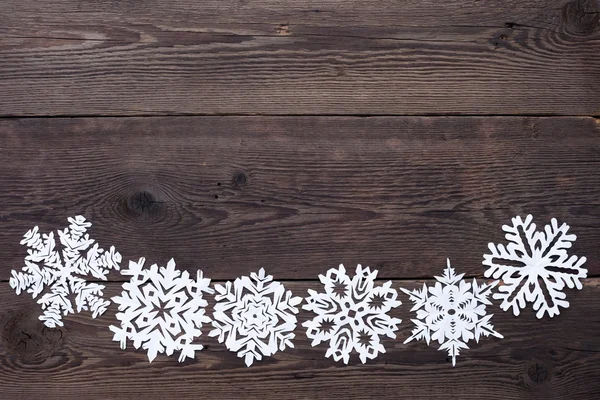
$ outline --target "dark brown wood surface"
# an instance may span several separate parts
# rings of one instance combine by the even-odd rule
[[[527,0],[517,1],[431,0],[409,1],[313,0],[291,1],[255,0],[91,1],[69,0],[6,0],[0,15],[0,114],[15,115],[296,114],[529,114],[600,115],[600,6],[597,0]]]
[[[314,279],[331,265],[363,263],[379,268],[381,278],[425,278],[439,272],[448,256],[469,275],[481,275],[483,255],[489,241],[503,241],[502,227],[515,215],[532,213],[541,227],[555,217],[570,224],[579,238],[574,250],[589,258],[587,265],[592,275],[600,275],[600,173],[600,125],[590,117],[565,118],[355,117],[138,117],[134,118],[14,119],[0,121],[5,161],[0,182],[3,207],[0,249],[6,262],[0,265],[0,279],[9,279],[10,269],[22,264],[24,250],[17,239],[36,224],[44,232],[68,226],[66,217],[80,213],[95,223],[92,236],[103,246],[115,244],[127,260],[145,256],[149,261],[166,263],[173,256],[181,267],[194,271],[201,267],[212,279],[226,279],[264,267],[280,279]]]
[[[37,320],[38,308],[25,296],[18,297],[5,285],[0,288],[3,330],[0,345],[0,382],[3,398],[18,399],[54,398],[59,399],[105,399],[109,398],[146,399],[250,398],[263,399],[299,398],[304,399],[354,398],[413,399],[417,398],[496,399],[592,399],[600,396],[600,353],[598,349],[600,278],[585,279],[584,290],[568,292],[573,305],[556,319],[539,321],[530,309],[518,318],[497,309],[493,319],[495,327],[506,339],[484,338],[460,354],[456,368],[434,342],[429,348],[424,342],[403,343],[412,330],[410,304],[406,302],[390,314],[403,320],[396,339],[383,338],[387,352],[363,366],[355,355],[347,366],[324,357],[326,345],[311,347],[301,326],[296,329],[295,348],[280,352],[247,368],[242,360],[208,335],[210,329],[206,325],[197,341],[209,347],[197,354],[196,359],[178,363],[177,357],[160,356],[150,364],[144,351],[137,351],[130,345],[122,351],[107,327],[116,323],[115,306],[97,320],[84,313],[68,317],[65,328],[47,329]],[[286,282],[286,286],[297,295],[306,295],[306,288],[319,289],[317,282]],[[415,288],[419,283],[403,280],[394,282],[394,287]],[[117,295],[121,291],[120,283],[110,283],[106,295]],[[310,313],[302,310],[298,317],[299,324],[310,318]],[[212,307],[212,296],[208,296]]]
[[[6,0],[0,6],[0,399],[332,399],[600,399],[600,130],[600,0],[447,1],[267,0],[93,0]],[[94,223],[89,233],[104,247],[115,245],[125,259],[163,264],[173,257],[179,268],[194,272],[199,268],[219,283],[264,268],[300,297],[319,286],[318,275],[343,262],[351,271],[358,262],[379,269],[379,284],[391,279],[395,287],[413,288],[443,271],[447,256],[458,271],[482,280],[487,242],[504,242],[502,228],[514,216],[532,214],[540,227],[554,217],[569,224],[578,238],[571,251],[588,259],[583,291],[566,291],[571,307],[554,318],[536,319],[530,307],[517,318],[493,304],[493,324],[506,339],[483,338],[461,354],[455,368],[436,344],[404,343],[412,328],[409,298],[401,294],[402,305],[391,314],[402,319],[396,339],[384,339],[386,353],[362,366],[354,354],[348,367],[325,357],[326,345],[312,348],[301,325],[296,330],[295,347],[246,367],[243,361],[208,335],[209,325],[198,340],[208,348],[180,365],[175,357],[160,356],[149,364],[145,352],[113,342],[108,326],[117,323],[114,304],[97,320],[86,312],[66,317],[62,328],[48,329],[38,320],[39,307],[27,293],[17,297],[7,283],[12,269],[21,268],[26,249],[18,243],[25,232],[37,224],[44,233],[67,227],[67,217],[82,214]],[[124,278],[115,272],[108,278],[106,296],[118,295]],[[311,316],[300,311],[300,324]]]

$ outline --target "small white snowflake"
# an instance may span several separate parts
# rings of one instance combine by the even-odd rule
[[[25,265],[20,272],[13,270],[9,283],[18,295],[23,291],[27,291],[35,299],[47,286],[51,289],[37,301],[42,307],[43,313],[39,318],[47,327],[63,326],[62,317],[75,312],[68,295],[75,294],[76,311],[90,310],[94,319],[105,312],[110,302],[102,297],[104,285],[85,282],[90,277],[106,281],[109,270],[114,269],[119,270],[121,256],[112,246],[106,252],[90,239],[87,230],[92,224],[82,216],[68,218],[70,225],[62,231],[57,231],[63,251],[57,250],[54,233],[40,234],[37,226],[27,232],[20,243],[28,247],[28,254],[25,258]]]
[[[499,338],[504,337],[494,330],[490,320],[494,314],[486,314],[485,307],[492,304],[487,298],[497,283],[479,285],[474,278],[472,284],[462,280],[464,274],[457,275],[447,259],[447,267],[442,277],[435,276],[436,284],[428,288],[425,283],[422,290],[416,289],[412,291],[401,288],[403,292],[409,295],[414,305],[410,311],[417,311],[417,319],[412,320],[415,326],[410,337],[405,340],[405,344],[415,339],[420,340],[424,339],[429,346],[430,339],[437,340],[440,345],[439,350],[446,350],[452,358],[453,367],[456,363],[456,359],[461,349],[468,349],[467,342],[473,339],[478,343],[481,336],[493,335]]]
[[[238,352],[238,357],[244,357],[248,368],[255,360],[261,360],[263,356],[271,356],[278,350],[283,351],[287,346],[294,348],[292,340],[295,336],[293,332],[296,326],[297,320],[295,315],[300,311],[295,307],[303,300],[299,297],[292,297],[292,291],[286,291],[281,282],[273,281],[272,275],[265,275],[265,271],[261,268],[258,274],[251,273],[250,277],[244,276],[235,280],[233,284],[229,281],[224,286],[220,285],[214,286],[217,292],[215,310],[212,324],[214,328],[208,335],[212,337],[218,336],[219,343],[225,342],[226,346],[230,351]]]
[[[347,275],[344,267],[341,263],[338,269],[332,268],[328,270],[326,275],[319,275],[319,279],[324,286],[325,293],[318,293],[313,290],[308,290],[309,296],[306,300],[307,304],[302,307],[306,310],[312,311],[317,315],[314,319],[304,322],[303,326],[307,328],[307,337],[312,340],[312,346],[316,346],[323,341],[329,341],[329,347],[326,353],[326,357],[332,356],[336,362],[342,359],[344,363],[348,364],[351,352],[355,350],[359,355],[361,362],[365,363],[367,359],[374,359],[380,353],[385,353],[385,349],[380,340],[380,334],[392,338],[396,337],[394,332],[398,329],[397,325],[401,323],[401,319],[389,317],[388,312],[402,304],[397,298],[397,291],[391,287],[392,282],[388,281],[381,286],[373,287],[378,271],[371,271],[369,267],[364,268],[359,264],[356,269],[356,274],[352,279]]]
[[[188,272],[175,269],[175,262],[172,258],[165,267],[159,268],[155,263],[148,269],[143,268],[146,259],[142,258],[137,263],[130,260],[129,269],[121,271],[123,275],[132,276],[129,282],[124,283],[121,295],[111,299],[119,305],[116,317],[121,323],[121,327],[109,326],[110,330],[114,332],[113,340],[120,342],[122,350],[126,348],[126,340],[131,339],[136,349],[142,348],[147,351],[148,358],[151,363],[159,353],[166,353],[169,357],[175,351],[180,351],[179,362],[183,362],[186,357],[194,358],[195,351],[200,351],[204,346],[191,342],[201,334],[202,323],[210,323],[210,319],[205,313],[206,301],[203,297],[203,293],[215,293],[209,286],[211,280],[203,277],[202,271],[198,271],[196,280],[191,279]]]
[[[546,312],[551,317],[560,314],[559,307],[567,308],[569,304],[563,291],[564,287],[582,289],[582,284],[580,280],[587,277],[587,270],[581,267],[586,261],[585,257],[569,256],[567,251],[576,239],[576,235],[568,234],[569,226],[564,223],[559,227],[556,219],[552,219],[550,225],[546,225],[543,231],[536,231],[536,225],[532,223],[533,217],[529,214],[523,222],[520,216],[512,218],[512,226],[505,225],[501,228],[506,232],[505,238],[509,243],[506,247],[501,244],[495,245],[491,242],[488,246],[491,254],[485,254],[483,264],[489,267],[485,272],[485,276],[503,280],[493,298],[503,300],[500,306],[505,312],[512,307],[514,315],[518,316],[521,309],[525,308],[527,302],[532,302],[537,318],[542,318]]]

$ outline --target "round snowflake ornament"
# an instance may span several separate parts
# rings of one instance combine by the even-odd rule
[[[263,356],[272,356],[278,349],[282,351],[288,346],[294,348],[292,340],[295,336],[293,332],[297,323],[296,315],[299,311],[296,307],[303,299],[299,297],[292,297],[292,291],[286,291],[281,282],[273,281],[273,276],[265,274],[265,270],[261,268],[258,274],[252,272],[250,277],[244,276],[236,279],[233,283],[229,281],[224,285],[214,285],[218,294],[215,297],[217,301],[212,324],[214,328],[208,335],[212,337],[217,336],[220,343],[224,343],[229,350],[237,353],[239,357],[243,357],[247,366],[251,366],[255,359],[260,361]]]
[[[141,347],[147,351],[149,361],[152,362],[159,353],[164,353],[169,356],[175,351],[180,351],[179,362],[184,361],[186,357],[194,358],[195,351],[200,351],[204,346],[192,343],[195,338],[201,335],[201,325],[212,321],[205,314],[206,301],[203,297],[203,293],[214,293],[213,289],[209,288],[210,279],[203,278],[202,272],[198,270],[196,280],[191,279],[188,272],[175,269],[175,262],[172,258],[165,267],[159,268],[155,263],[148,269],[143,268],[146,259],[142,258],[137,262],[130,261],[129,270],[123,270],[121,274],[133,277],[124,284],[121,296],[111,298],[118,306],[117,320],[121,321],[121,327],[109,326],[110,330],[114,332],[113,340],[120,342],[122,350],[126,348],[126,339],[132,340],[136,349]]]
[[[486,314],[486,305],[492,305],[487,298],[497,282],[479,285],[475,279],[470,283],[462,279],[464,274],[457,275],[447,259],[447,267],[442,276],[434,277],[437,281],[434,286],[427,287],[424,283],[422,290],[416,289],[412,291],[401,288],[403,292],[410,296],[410,300],[415,304],[410,311],[417,311],[417,319],[412,320],[415,326],[410,337],[405,340],[405,344],[415,339],[420,340],[424,339],[429,346],[430,340],[437,340],[440,345],[439,350],[447,350],[448,356],[452,357],[453,366],[456,366],[456,359],[461,349],[469,349],[467,342],[473,339],[478,343],[481,336],[493,335],[499,338],[504,337],[494,330],[490,322],[492,314]]]
[[[13,271],[9,283],[18,295],[24,291],[31,293],[33,298],[44,293],[38,300],[43,312],[39,318],[49,327],[63,326],[62,316],[90,309],[93,318],[103,314],[111,303],[103,295],[104,285],[87,281],[91,278],[106,281],[110,270],[120,270],[121,256],[112,245],[109,250],[102,249],[86,231],[93,225],[82,216],[68,218],[70,227],[57,231],[60,247],[53,232],[41,235],[37,226],[27,232],[20,243],[28,247],[28,251],[22,271]],[[76,312],[71,299],[73,294],[75,299]]]
[[[569,227],[566,223],[558,226],[557,220],[553,218],[550,225],[546,225],[543,231],[537,231],[532,216],[528,215],[524,221],[520,216],[512,218],[512,225],[503,225],[503,229],[508,245],[489,243],[490,254],[485,254],[483,264],[488,268],[483,275],[503,280],[493,298],[502,300],[500,307],[505,311],[512,309],[516,317],[528,302],[533,303],[537,318],[542,318],[546,312],[551,317],[560,314],[559,307],[567,308],[569,304],[563,291],[564,287],[582,289],[581,279],[587,278],[587,270],[581,267],[586,261],[585,257],[569,256],[567,251],[576,239],[576,235],[568,234]]]
[[[342,360],[347,364],[353,349],[357,352],[362,363],[377,357],[379,353],[385,353],[385,349],[380,340],[380,336],[384,335],[390,338],[397,337],[394,332],[398,329],[397,325],[401,323],[401,319],[389,317],[388,313],[391,309],[399,306],[401,302],[397,300],[397,291],[391,287],[393,282],[389,281],[380,286],[374,287],[378,270],[371,271],[369,267],[364,268],[359,264],[356,269],[355,277],[351,278],[347,275],[344,267],[341,263],[338,269],[333,268],[328,270],[326,275],[319,275],[319,279],[324,286],[325,293],[318,293],[313,290],[308,290],[309,295],[303,308],[318,315],[313,319],[303,323],[313,347],[324,341],[329,341],[329,347],[326,353],[326,357],[332,357],[336,361]]]

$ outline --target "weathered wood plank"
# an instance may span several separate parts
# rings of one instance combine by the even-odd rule
[[[198,2],[191,0],[129,2],[60,0],[42,2],[30,0],[5,0],[0,21],[0,115],[94,115],[197,114],[527,114],[600,115],[600,6],[596,0],[493,1],[485,2],[457,0],[447,1],[327,1],[215,0]]]
[[[222,117],[179,117],[175,118],[101,118],[0,120],[2,155],[0,230],[0,279],[7,280],[11,269],[20,267],[26,250],[19,243],[22,234],[37,224],[46,232],[67,226],[66,217],[82,214],[95,223],[92,234],[103,246],[116,245],[126,260],[146,256],[149,262],[164,263],[173,256],[181,267],[193,270],[201,266],[212,279],[227,279],[263,267],[280,279],[314,279],[325,270],[342,262],[352,266],[360,263],[377,267],[384,278],[426,278],[437,272],[448,256],[466,273],[479,276],[483,271],[481,263],[489,241],[503,241],[502,224],[507,224],[514,215],[532,213],[540,226],[554,217],[570,224],[578,239],[572,253],[587,256],[590,275],[600,274],[600,147],[599,124],[592,118],[462,118],[412,117],[408,118]]]
[[[553,319],[536,320],[530,309],[518,318],[493,306],[495,327],[506,339],[484,338],[460,355],[455,369],[434,344],[430,348],[420,342],[403,343],[412,329],[408,298],[402,294],[404,304],[390,314],[403,319],[395,340],[384,338],[386,353],[362,366],[356,355],[347,367],[324,357],[326,346],[311,347],[301,325],[296,330],[295,348],[285,350],[246,369],[242,360],[207,335],[211,327],[205,326],[198,342],[209,346],[192,360],[179,364],[176,357],[160,356],[149,365],[145,353],[131,348],[120,350],[107,326],[117,323],[114,304],[101,318],[94,320],[85,313],[66,317],[65,327],[57,330],[45,328],[36,318],[39,311],[28,295],[16,296],[5,282],[0,284],[0,321],[4,327],[0,332],[0,385],[3,399],[61,398],[74,399],[85,393],[86,399],[114,398],[157,399],[171,398],[174,392],[179,399],[197,398],[201,395],[213,398],[358,398],[403,399],[427,398],[464,399],[588,399],[600,396],[600,340],[597,333],[600,329],[597,298],[600,294],[600,279],[586,279],[582,291],[568,291],[572,306]],[[285,287],[304,297],[308,288],[319,289],[317,282],[287,282]],[[422,283],[396,280],[394,287],[412,288]],[[106,295],[116,295],[120,290],[120,284],[110,282]],[[298,318],[300,324],[312,315],[302,310]],[[208,296],[212,312],[213,297]]]

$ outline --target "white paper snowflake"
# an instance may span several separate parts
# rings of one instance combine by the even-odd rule
[[[332,268],[328,270],[326,275],[319,275],[319,279],[324,286],[325,293],[318,293],[313,290],[308,290],[309,295],[303,309],[314,312],[318,316],[311,320],[304,322],[303,326],[307,328],[307,337],[312,340],[312,346],[316,346],[323,341],[329,341],[329,347],[326,353],[326,357],[332,356],[336,362],[342,359],[345,364],[349,362],[351,352],[355,350],[359,355],[360,360],[365,363],[367,359],[374,359],[380,353],[385,353],[385,349],[380,340],[380,336],[384,335],[390,338],[397,337],[394,332],[398,329],[397,325],[401,323],[401,319],[389,317],[388,312],[402,303],[397,299],[397,291],[391,287],[393,282],[389,281],[380,286],[374,287],[378,270],[371,271],[369,267],[364,268],[359,264],[356,269],[356,274],[352,279],[347,275],[344,267],[341,263],[338,269]]]
[[[62,249],[57,249],[54,233],[40,234],[37,226],[26,233],[21,243],[29,248],[21,273],[13,270],[9,283],[18,295],[23,291],[30,293],[34,299],[48,286],[50,290],[37,301],[42,307],[43,313],[39,318],[47,327],[63,326],[62,317],[74,312],[69,295],[74,293],[77,312],[90,309],[94,318],[104,313],[111,301],[102,298],[104,286],[97,283],[86,282],[86,278],[106,280],[108,272],[112,269],[119,270],[121,256],[112,246],[106,252],[90,239],[87,230],[92,224],[82,216],[68,218],[70,225],[62,231],[57,231]]]
[[[202,323],[208,323],[212,320],[204,314],[207,302],[203,297],[203,293],[215,293],[210,287],[210,279],[203,278],[202,271],[198,271],[196,280],[191,279],[188,272],[175,269],[176,263],[172,258],[164,268],[154,264],[148,269],[144,269],[145,257],[136,262],[130,261],[128,270],[123,270],[121,274],[132,277],[130,281],[123,284],[124,291],[118,296],[111,298],[119,307],[116,316],[121,323],[120,327],[112,326],[108,328],[114,332],[113,340],[120,342],[122,350],[126,348],[126,340],[131,339],[136,349],[142,348],[147,351],[148,358],[151,363],[160,352],[170,356],[175,351],[180,351],[179,362],[183,362],[186,357],[194,358],[195,352],[203,349],[202,345],[192,343],[195,338],[201,335]]]
[[[503,300],[500,306],[505,312],[512,307],[514,315],[518,316],[521,309],[525,308],[527,302],[532,302],[537,318],[542,318],[546,312],[551,317],[560,314],[559,307],[567,308],[569,304],[563,291],[564,287],[582,289],[582,284],[580,280],[587,277],[587,270],[581,267],[586,261],[585,257],[569,256],[567,251],[576,239],[576,235],[568,234],[569,226],[564,223],[559,227],[556,219],[552,219],[550,225],[546,225],[543,231],[536,231],[536,225],[532,223],[533,217],[529,214],[523,222],[520,216],[512,218],[512,226],[504,225],[503,229],[508,245],[488,243],[491,254],[485,254],[483,264],[490,268],[485,271],[484,276],[503,280],[493,298]]]
[[[456,363],[456,359],[461,349],[468,349],[467,341],[474,339],[477,343],[482,335],[487,336],[492,335],[502,339],[504,337],[494,330],[490,320],[494,314],[486,314],[486,305],[492,305],[488,298],[492,289],[496,286],[497,282],[479,285],[474,278],[472,284],[462,280],[464,274],[457,275],[447,259],[447,267],[442,277],[434,276],[437,281],[434,286],[428,287],[424,284],[422,290],[416,289],[412,291],[401,288],[403,292],[409,295],[414,305],[410,311],[417,311],[417,319],[412,320],[415,326],[410,337],[405,340],[405,344],[415,339],[420,340],[424,339],[429,346],[430,339],[437,340],[440,345],[439,350],[447,350],[448,356],[452,357],[453,367]]]
[[[295,315],[300,311],[295,307],[303,300],[299,297],[292,297],[292,291],[286,291],[281,282],[273,281],[272,275],[265,275],[265,271],[261,268],[258,274],[252,272],[250,277],[244,276],[235,280],[233,284],[229,281],[224,286],[220,285],[214,286],[217,292],[215,310],[212,324],[214,328],[208,335],[212,337],[218,336],[219,343],[225,342],[227,348],[245,359],[245,363],[249,367],[255,359],[260,361],[263,356],[272,356],[278,349],[282,351],[288,346],[294,348],[292,340],[295,336],[293,332],[296,326],[297,320]]]

